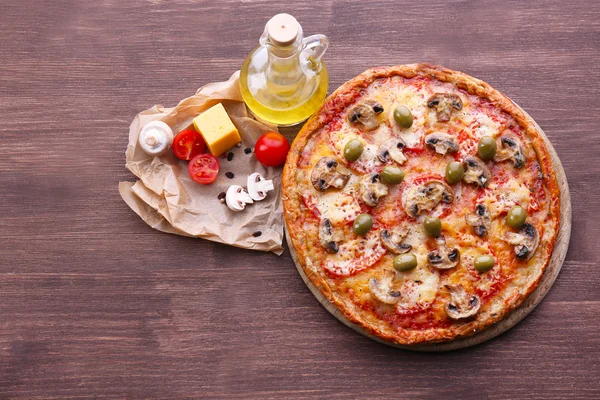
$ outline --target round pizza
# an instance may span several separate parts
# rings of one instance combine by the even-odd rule
[[[283,201],[286,224],[299,264],[315,287],[352,322],[368,333],[395,344],[441,343],[474,334],[503,318],[522,303],[536,287],[548,265],[559,228],[559,189],[547,147],[537,125],[513,102],[487,84],[462,73],[430,65],[418,64],[370,69],[346,83],[329,96],[320,110],[306,123],[294,141],[283,172]]]

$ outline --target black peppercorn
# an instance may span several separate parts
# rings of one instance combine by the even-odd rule
[[[234,173],[230,172],[226,172],[228,173],[225,173],[225,176],[230,179],[233,179],[234,177]]]
[[[263,234],[262,233],[261,231],[257,231],[253,233],[252,236],[255,237],[259,237]]]
[[[247,147],[247,148],[244,149],[244,153],[246,154],[250,154],[252,151],[252,149]]]
[[[229,152],[227,156],[227,160],[230,161],[232,161],[233,157],[234,159],[234,154],[233,152]]]

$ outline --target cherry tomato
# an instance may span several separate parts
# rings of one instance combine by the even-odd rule
[[[201,135],[192,129],[187,129],[178,133],[175,137],[172,145],[174,153],[179,159],[186,160],[190,160],[195,156],[204,152],[205,148],[205,144]]]
[[[220,167],[218,160],[212,154],[198,154],[188,163],[188,170],[191,177],[195,182],[202,184],[210,184],[216,180]]]
[[[260,163],[266,166],[276,167],[281,165],[285,162],[290,146],[288,142],[284,136],[276,132],[268,132],[261,136],[256,143],[255,148],[255,153],[257,158]]]

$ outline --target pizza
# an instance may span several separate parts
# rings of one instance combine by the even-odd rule
[[[509,99],[482,81],[459,72],[426,64],[373,68],[344,84],[328,97],[320,110],[308,120],[294,140],[283,171],[282,193],[286,226],[300,266],[317,289],[351,321],[367,333],[394,344],[407,345],[450,341],[475,334],[504,318],[535,289],[549,263],[560,224],[559,189],[548,150],[536,123]]]

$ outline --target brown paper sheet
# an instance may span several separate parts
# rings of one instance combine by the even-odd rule
[[[135,212],[151,227],[160,231],[211,240],[242,248],[273,252],[279,255],[283,253],[283,216],[281,196],[281,168],[267,168],[260,164],[253,153],[245,155],[244,148],[254,148],[255,141],[265,132],[278,130],[273,126],[265,125],[249,116],[239,90],[239,70],[226,82],[211,83],[199,89],[194,96],[184,99],[175,108],[167,108],[157,105],[138,114],[130,126],[129,141],[126,152],[126,167],[140,179],[136,182],[120,182],[119,191],[124,201]],[[221,168],[217,180],[211,185],[199,185],[189,177],[187,169],[188,162],[177,159],[171,150],[161,157],[148,156],[138,145],[138,136],[144,125],[151,121],[160,120],[168,124],[175,134],[191,125],[193,118],[220,101],[223,105],[240,133],[243,146],[230,149],[234,154],[233,159],[219,158]],[[237,184],[246,187],[247,177],[255,171],[274,182],[275,190],[270,192],[265,200],[247,205],[245,210],[235,213],[217,199],[220,192],[225,192],[230,185]],[[225,176],[225,172],[233,172],[234,178],[230,179]]]

